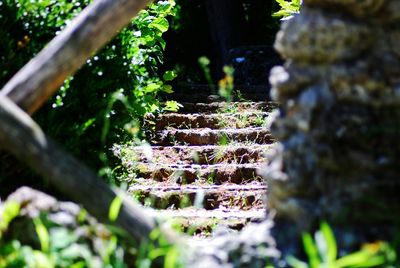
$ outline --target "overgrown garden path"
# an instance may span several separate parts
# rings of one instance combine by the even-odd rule
[[[113,151],[121,160],[126,171],[124,177],[129,183],[128,191],[145,206],[155,208],[163,218],[171,218],[186,231],[202,236],[210,235],[215,227],[222,225],[231,229],[241,229],[247,222],[260,220],[265,216],[264,201],[267,186],[257,171],[265,160],[265,153],[273,146],[274,140],[267,127],[271,111],[277,106],[273,103],[260,101],[260,96],[253,96],[254,101],[245,100],[232,102],[217,101],[211,97],[204,97],[202,104],[193,96],[180,97],[183,106],[178,113],[170,113],[146,117],[146,124],[150,130],[150,146],[116,146]]]

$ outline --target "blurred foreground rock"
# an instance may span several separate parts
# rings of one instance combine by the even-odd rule
[[[339,228],[345,227],[365,234],[369,232],[382,239],[399,220],[400,202],[400,144],[398,140],[400,136],[400,53],[398,45],[400,41],[400,1],[394,0],[348,1],[334,0],[304,0],[301,13],[284,22],[276,40],[275,47],[286,60],[285,66],[272,69],[270,77],[272,98],[281,104],[281,110],[271,130],[274,136],[283,144],[274,154],[264,174],[269,184],[268,207],[276,212],[277,226],[295,227],[299,230],[312,230],[323,219]],[[289,232],[278,234],[287,237]]]
[[[58,201],[53,197],[41,192],[28,187],[22,187],[13,193],[2,203],[0,203],[0,217],[7,217],[6,207],[12,203],[19,205],[19,211],[17,217],[13,218],[8,226],[4,226],[4,219],[0,218],[0,257],[3,265],[9,265],[19,263],[18,265],[33,265],[32,255],[29,255],[30,249],[46,251],[48,250],[57,257],[57,265],[64,267],[70,267],[74,264],[85,260],[85,263],[91,267],[104,267],[104,260],[105,256],[110,256],[109,247],[117,237],[103,225],[99,223],[78,205],[74,203]],[[124,257],[124,252],[120,246],[117,246],[112,254],[119,256]],[[49,239],[49,249],[43,249],[46,239]],[[18,254],[10,255],[13,248]],[[119,240],[119,244],[125,245],[124,241]],[[41,232],[41,238],[37,233]],[[49,237],[44,233],[48,233]]]

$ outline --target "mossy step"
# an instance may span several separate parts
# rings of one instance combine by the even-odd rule
[[[252,185],[224,185],[218,186],[210,185],[182,186],[176,185],[172,186],[159,184],[155,186],[131,185],[128,191],[141,203],[158,209],[176,208],[181,208],[195,206],[209,210],[220,208],[225,208],[246,210],[258,208],[263,208],[264,204],[263,200],[267,187],[259,183]]]
[[[201,113],[205,114],[218,113],[222,113],[249,112],[255,112],[259,111],[270,112],[278,107],[277,103],[273,102],[267,102],[264,101],[260,102],[215,102],[207,103],[199,102],[201,103],[191,102],[181,102],[182,108],[179,109],[179,113],[183,114],[186,113]]]
[[[258,175],[258,170],[259,166],[254,164],[225,164],[203,165],[166,165],[142,163],[137,163],[132,166],[126,168],[130,171],[136,174],[137,178],[149,179],[157,181],[184,184],[207,182],[211,184],[221,184],[227,182],[239,184],[248,181],[262,181],[262,177]]]
[[[275,145],[267,144],[269,145],[256,145],[244,146],[240,145],[226,146],[211,145],[201,146],[155,146],[150,149],[148,146],[114,146],[113,151],[115,156],[122,160],[123,165],[130,164],[134,162],[160,163],[193,164],[206,164],[229,163],[243,164],[250,163],[260,163],[265,161],[264,154]]]
[[[216,145],[220,144],[225,145],[239,142],[243,142],[261,144],[270,144],[275,141],[268,129],[260,127],[258,128],[232,129],[211,129],[207,128],[193,129],[183,129],[165,130],[158,132],[156,137],[153,142],[153,145]]]
[[[269,113],[263,112],[243,112],[234,114],[230,113],[210,114],[186,114],[172,113],[162,114],[156,117],[150,116],[150,115],[146,117],[146,121],[150,126],[154,125],[156,130],[169,129],[173,128],[180,129],[207,128],[215,129],[230,128],[244,128],[253,126],[255,127],[264,126]]]

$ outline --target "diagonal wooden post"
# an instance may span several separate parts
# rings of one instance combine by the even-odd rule
[[[143,240],[148,239],[150,233],[156,226],[156,222],[152,217],[148,216],[144,210],[123,194],[118,194],[109,187],[102,179],[98,177],[90,170],[73,157],[63,150],[55,143],[47,138],[36,123],[23,111],[10,100],[6,97],[0,97],[0,146],[14,155],[20,160],[27,164],[40,175],[45,178],[60,191],[74,201],[82,205],[93,216],[103,223],[110,223],[108,215],[110,206],[113,200],[119,196],[122,200],[122,205],[117,218],[113,224],[123,229],[136,240]],[[177,240],[173,233],[167,230],[163,230],[163,234],[172,242]]]
[[[151,1],[149,0],[96,0],[85,9],[57,36],[34,58],[23,67],[4,87],[0,92],[0,96],[7,96],[24,110],[31,114],[41,107],[45,101],[56,92],[63,83],[65,79],[74,74],[79,67],[109,40],[116,35],[119,30],[130,22],[133,17]]]

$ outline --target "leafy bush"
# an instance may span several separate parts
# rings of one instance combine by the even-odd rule
[[[176,74],[172,71],[162,71],[163,53],[166,44],[162,36],[169,28],[168,17],[173,16],[175,3],[173,0],[157,1],[144,10],[104,48],[94,56],[72,77],[66,80],[59,93],[34,117],[49,135],[60,141],[77,156],[96,167],[102,166],[107,158],[104,153],[111,143],[122,140],[139,132],[140,121],[145,113],[162,110],[157,95],[161,92],[171,93],[173,88],[165,83],[175,78]],[[57,1],[53,0],[32,1],[28,0],[2,0],[0,7],[0,34],[3,38],[0,47],[0,86],[4,85],[21,67],[37,53],[77,15],[83,8],[89,4],[90,0]],[[102,155],[102,162],[98,160],[98,155]],[[171,102],[167,108],[174,106]]]

